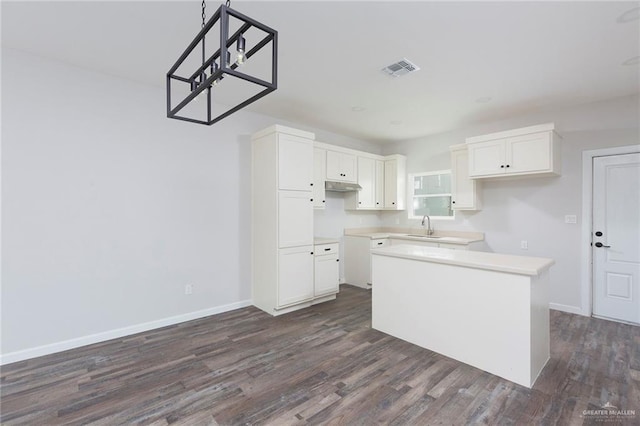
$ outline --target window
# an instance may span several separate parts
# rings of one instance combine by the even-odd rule
[[[445,171],[428,172],[409,175],[410,190],[409,217],[411,219],[421,218],[425,215],[429,215],[431,218],[446,219],[454,219],[454,212],[451,207],[451,170],[443,170]]]

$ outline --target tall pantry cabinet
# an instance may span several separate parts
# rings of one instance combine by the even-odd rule
[[[311,304],[314,296],[313,207],[314,134],[307,132],[276,125],[252,135],[252,203],[251,207],[252,251],[252,296],[254,305],[272,315],[279,315]]]

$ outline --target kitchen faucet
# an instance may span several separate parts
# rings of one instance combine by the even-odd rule
[[[427,220],[428,226],[426,231],[427,235],[431,235],[435,232],[434,231],[431,227],[430,218],[428,215],[424,215],[422,219],[421,226],[424,227],[425,225],[425,217]]]

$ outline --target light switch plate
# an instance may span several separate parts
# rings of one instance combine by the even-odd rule
[[[576,224],[577,222],[577,216],[575,215],[565,215],[565,223],[570,224]]]

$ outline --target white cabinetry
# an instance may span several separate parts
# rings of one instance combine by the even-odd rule
[[[357,168],[355,155],[342,152],[334,151],[327,151],[326,164],[327,168],[326,170],[327,180],[353,183],[357,183],[357,175],[356,170]]]
[[[383,160],[375,160],[375,191],[374,200],[376,209],[382,209],[384,206],[384,187],[385,177],[384,164],[385,164]]]
[[[278,270],[279,280],[277,288],[277,293],[278,307],[284,307],[307,301],[311,301],[314,295],[314,277],[313,272],[314,268],[313,245],[283,249],[279,250],[278,261]]]
[[[376,163],[379,162],[373,158],[367,157],[357,157],[357,182],[362,188],[360,191],[347,193],[345,197],[345,208],[352,210],[370,210],[381,209],[380,205],[376,205],[376,197],[379,191],[376,185],[378,184]]]
[[[313,253],[313,144],[314,134],[280,126],[273,126],[252,136],[252,200],[251,207],[252,263],[252,299],[254,305],[273,316],[311,305],[313,301],[314,258]]]
[[[560,173],[559,135],[555,133],[553,124],[541,125],[469,138],[465,141],[468,147],[469,173],[470,178],[484,178],[529,175],[556,175]]]
[[[280,248],[300,246],[313,244],[313,216],[312,191],[280,191],[278,195],[279,200],[278,207],[278,244]],[[258,209],[258,215],[260,215],[260,209]]]
[[[345,236],[344,268],[345,274],[345,282],[349,284],[363,288],[370,288],[371,281],[371,257],[370,250],[373,248],[379,248],[387,246],[390,242],[388,238],[372,239],[368,237],[352,236]]]
[[[313,165],[313,158],[314,152],[313,143],[307,138],[286,134],[280,134],[278,138],[278,174],[279,190],[311,191],[313,186],[313,168],[308,165]]]
[[[385,210],[405,210],[406,186],[406,157],[399,155],[393,155],[388,157],[384,162],[384,204]]]
[[[452,205],[452,210],[480,210],[481,206],[479,192],[481,188],[481,183],[475,180],[469,178],[468,170],[469,164],[467,147],[466,143],[450,147],[451,153],[451,161],[452,173],[451,177]]]
[[[314,283],[313,296],[318,297],[334,294],[339,291],[339,244],[335,243],[319,244],[314,246]]]
[[[313,162],[314,166],[313,171],[313,207],[317,209],[323,209],[325,206],[325,198],[326,162],[326,149],[314,148],[313,155]]]

